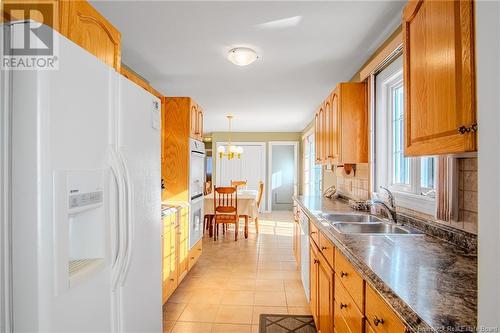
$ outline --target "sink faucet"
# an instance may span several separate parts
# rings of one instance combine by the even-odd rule
[[[372,206],[378,205],[386,212],[388,216],[391,221],[397,224],[397,218],[395,200],[393,195],[391,191],[385,187],[381,186],[380,187],[380,188],[386,191],[388,195],[388,204],[384,201],[380,199],[376,199],[368,200],[367,203],[368,204]]]

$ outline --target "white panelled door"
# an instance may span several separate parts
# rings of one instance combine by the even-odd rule
[[[265,143],[251,143],[240,142],[232,144],[243,147],[243,153],[240,159],[236,158],[229,160],[225,157],[221,158],[217,155],[216,166],[216,186],[230,186],[232,180],[247,180],[247,190],[258,190],[259,181],[266,183],[266,160]],[[224,145],[227,151],[227,143],[217,143],[217,147]]]

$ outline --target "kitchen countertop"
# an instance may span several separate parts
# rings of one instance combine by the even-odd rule
[[[354,266],[369,285],[378,292],[406,324],[409,330],[416,332],[472,332],[477,324],[477,256],[467,254],[455,246],[442,240],[426,235],[380,235],[340,234],[325,220],[320,217],[319,213],[354,212],[345,202],[318,197],[299,196],[295,199],[304,211]]]

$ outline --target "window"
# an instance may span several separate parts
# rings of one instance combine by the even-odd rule
[[[376,191],[379,186],[384,186],[390,189],[395,195],[398,204],[404,207],[420,211],[429,214],[435,214],[435,181],[436,159],[432,157],[412,158],[404,156],[404,93],[402,59],[400,57],[375,76],[376,92],[375,131],[375,161]]]
[[[303,173],[304,171],[303,180],[304,185],[303,190],[303,194],[312,196],[316,195],[320,195],[321,191],[321,166],[315,164],[315,150],[314,133],[306,135],[304,139],[304,164]]]

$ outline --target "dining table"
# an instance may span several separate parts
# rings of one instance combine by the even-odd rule
[[[258,207],[257,203],[258,191],[256,190],[251,190],[243,189],[237,191],[237,210],[239,217],[244,218],[245,220],[245,238],[249,237],[248,236],[248,220],[252,218],[258,217]],[[209,215],[214,216],[214,192],[207,194],[204,198],[204,214],[205,216]],[[212,237],[212,229],[210,226],[209,231],[210,237]]]

